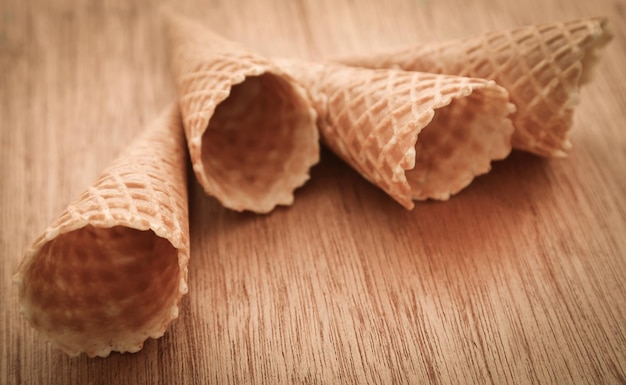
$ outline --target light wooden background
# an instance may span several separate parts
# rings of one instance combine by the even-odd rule
[[[268,55],[319,58],[404,45],[418,41],[458,37],[492,29],[593,15],[609,16],[616,38],[606,49],[594,82],[584,89],[571,136],[575,147],[569,159],[549,161],[518,152],[494,166],[494,170],[447,203],[422,203],[409,213],[326,151],[307,185],[297,192],[295,205],[264,216],[233,213],[203,195],[194,179],[190,184],[192,241],[189,294],[183,301],[181,314],[161,340],[149,340],[140,354],[112,354],[108,359],[69,358],[44,343],[18,314],[17,293],[10,280],[25,248],[69,202],[94,180],[114,156],[175,96],[169,74],[157,2],[42,0],[1,0],[0,5],[0,256],[0,384],[206,384],[273,383],[594,384],[626,384],[626,5],[622,0],[495,1],[413,0],[359,1],[341,0],[183,1],[174,7],[218,32]]]

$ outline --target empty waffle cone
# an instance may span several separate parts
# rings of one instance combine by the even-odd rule
[[[188,207],[186,184],[186,153],[183,130],[177,106],[172,105],[106,169],[96,182],[65,210],[29,248],[14,278],[17,285],[23,314],[30,324],[69,355],[107,356],[111,351],[135,352],[141,349],[145,340],[162,336],[170,322],[178,316],[178,302],[187,291],[187,270],[189,255]]]
[[[295,81],[269,60],[233,42],[227,40],[188,20],[169,14],[167,18],[171,67],[177,85],[180,107],[195,175],[207,194],[216,197],[224,206],[238,211],[247,210],[263,213],[271,211],[275,206],[292,204],[294,190],[308,180],[310,168],[319,161],[319,136],[315,123],[316,115],[307,94]]]
[[[572,145],[568,138],[580,86],[589,79],[591,64],[595,61],[596,51],[610,40],[606,19],[591,18],[567,22],[517,28],[449,42],[423,44],[395,51],[367,56],[356,57],[339,60],[345,64],[374,68],[400,68],[405,70],[420,71],[492,79],[509,91],[511,100],[516,105],[517,111],[512,117],[515,130],[512,141],[513,147],[547,157],[565,156]]]
[[[285,60],[280,64],[308,88],[312,95],[318,112],[318,123],[324,143],[338,155],[370,181],[381,188],[408,210],[414,207],[413,200],[436,199],[445,200],[468,185],[475,177],[490,170],[490,161],[504,158],[510,153],[513,128],[508,117],[515,109],[508,101],[508,92],[493,81],[395,70],[369,70],[329,64],[316,64]]]

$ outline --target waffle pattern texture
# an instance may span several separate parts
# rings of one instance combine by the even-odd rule
[[[280,64],[310,91],[319,115],[318,123],[324,143],[366,178],[384,190],[407,209],[413,208],[413,201],[431,198],[445,200],[468,185],[475,176],[490,171],[490,161],[506,157],[511,151],[510,141],[513,130],[509,117],[515,107],[509,103],[506,90],[489,80],[394,70],[370,70],[331,64],[319,64],[283,59]]]
[[[512,141],[513,147],[547,157],[561,157],[566,155],[571,146],[568,135],[572,125],[573,113],[579,98],[579,87],[587,81],[598,50],[610,40],[611,36],[607,28],[607,20],[600,18],[590,18],[566,22],[527,26],[509,30],[492,32],[479,36],[441,43],[426,43],[390,52],[343,59],[339,61],[345,64],[370,68],[400,68],[406,70],[492,79],[509,91],[511,100],[518,108],[512,118],[515,129]]]
[[[340,64],[269,59],[215,34],[192,21],[168,14],[166,18],[170,63],[179,99],[167,109],[28,248],[15,276],[23,314],[30,324],[69,355],[108,356],[112,351],[137,352],[148,338],[159,338],[179,313],[178,304],[188,290],[189,236],[187,177],[187,148],[195,175],[205,191],[231,210],[267,213],[279,205],[291,205],[295,190],[308,180],[310,168],[319,161],[319,139],[362,175],[409,210],[416,200],[432,199],[445,200],[462,190],[477,176],[490,171],[492,161],[506,158],[513,147],[548,157],[564,156],[571,146],[568,137],[580,85],[587,81],[597,52],[610,38],[605,19],[589,19],[518,28],[445,43],[430,43],[386,53],[343,59]]]
[[[194,22],[169,14],[167,20],[171,69],[177,85],[179,100],[193,168],[197,178],[207,194],[216,197],[224,206],[238,211],[247,210],[263,213],[269,212],[277,205],[289,205],[293,203],[293,191],[308,180],[310,168],[319,161],[319,135],[315,123],[316,115],[305,90],[271,61],[244,47],[220,37]]]
[[[163,335],[169,323],[178,316],[178,302],[187,291],[187,270],[189,255],[188,202],[186,180],[186,156],[183,131],[177,106],[171,105],[103,172],[96,182],[74,201],[65,210],[29,248],[15,278],[18,287],[23,313],[32,326],[70,355],[107,356],[111,351],[134,352],[139,351],[148,337],[157,338]]]

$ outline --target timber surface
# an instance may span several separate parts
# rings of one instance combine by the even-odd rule
[[[215,200],[204,196],[193,178],[190,183],[191,234],[190,293],[183,299],[181,314],[161,340],[149,340],[138,354],[113,354],[106,359],[70,358],[43,342],[20,315],[12,277],[27,245],[74,199],[175,95],[168,67],[158,1],[1,0],[0,9],[0,384],[294,384],[408,384],[626,384],[626,4],[620,0],[491,1],[417,0],[358,1],[340,0],[179,1],[173,8],[266,55],[316,59],[456,37],[520,25],[599,15],[608,16],[616,38],[604,51],[593,82],[583,89],[571,137],[574,147],[568,159],[546,160],[516,152],[448,202],[418,203],[413,211],[405,210],[325,150],[308,183],[297,191],[295,204],[266,215],[240,214],[223,209]]]

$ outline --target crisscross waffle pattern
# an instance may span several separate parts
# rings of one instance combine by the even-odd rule
[[[187,291],[187,268],[189,257],[188,201],[186,183],[186,157],[183,131],[177,106],[172,105],[121,154],[86,191],[77,198],[47,229],[28,250],[15,279],[18,285],[24,314],[33,325],[70,355],[86,352],[90,356],[106,356],[111,351],[138,351],[147,337],[161,337],[170,321],[178,316],[178,301]]]
[[[228,41],[193,22],[170,14],[167,21],[172,72],[176,81],[180,105],[192,163],[195,174],[207,194],[216,197],[224,206],[238,211],[245,210],[268,212],[278,204],[287,205],[293,203],[293,190],[308,180],[310,167],[319,161],[318,133],[315,124],[315,113],[305,91],[269,60],[233,42]],[[240,127],[230,129],[229,139],[222,144],[234,147],[229,149],[216,143],[224,137],[218,128],[213,126],[214,116],[227,101],[228,96],[244,99],[243,93],[233,96],[235,87],[264,88],[254,104],[263,106],[253,124],[248,124],[244,115],[248,115],[253,103],[229,108],[241,110],[241,116],[232,116],[231,121],[241,121]],[[272,152],[280,156],[267,156]],[[259,140],[246,140],[254,137]],[[244,94],[250,95],[253,91]]]
[[[512,128],[507,117],[512,111],[506,91],[491,81],[405,71],[357,69],[338,65],[319,65],[285,60],[280,63],[309,89],[315,101],[319,116],[318,123],[324,142],[337,154],[369,180],[380,187],[405,207],[411,209],[414,205],[412,199],[446,199],[467,185],[474,176],[488,171],[490,160],[504,158],[510,151],[510,138]],[[433,127],[434,133],[429,141],[435,145],[430,149],[425,142],[416,161],[416,143],[421,146],[417,135],[434,120],[435,110],[448,106],[456,99],[467,97],[473,93],[480,93],[482,102],[460,107],[453,119]],[[466,154],[467,158],[454,162],[456,169],[434,185],[430,182],[437,180],[434,174],[442,171],[441,164],[445,165],[452,159],[456,159],[460,148],[473,149]],[[485,108],[490,109],[490,115],[483,116],[480,127],[472,123]],[[406,171],[414,169],[424,172],[421,178],[407,178]],[[439,153],[444,146],[447,150]],[[468,181],[467,173],[472,174]]]
[[[514,126],[513,147],[547,157],[564,156],[571,147],[568,134],[572,125],[573,112],[578,99],[578,90],[589,71],[588,65],[595,54],[594,50],[602,46],[610,37],[606,29],[606,19],[591,18],[560,23],[523,27],[505,31],[491,32],[480,36],[442,43],[428,43],[392,52],[340,60],[345,64],[375,68],[400,68],[406,70],[492,79],[509,91],[511,100],[518,109],[512,117]]]

